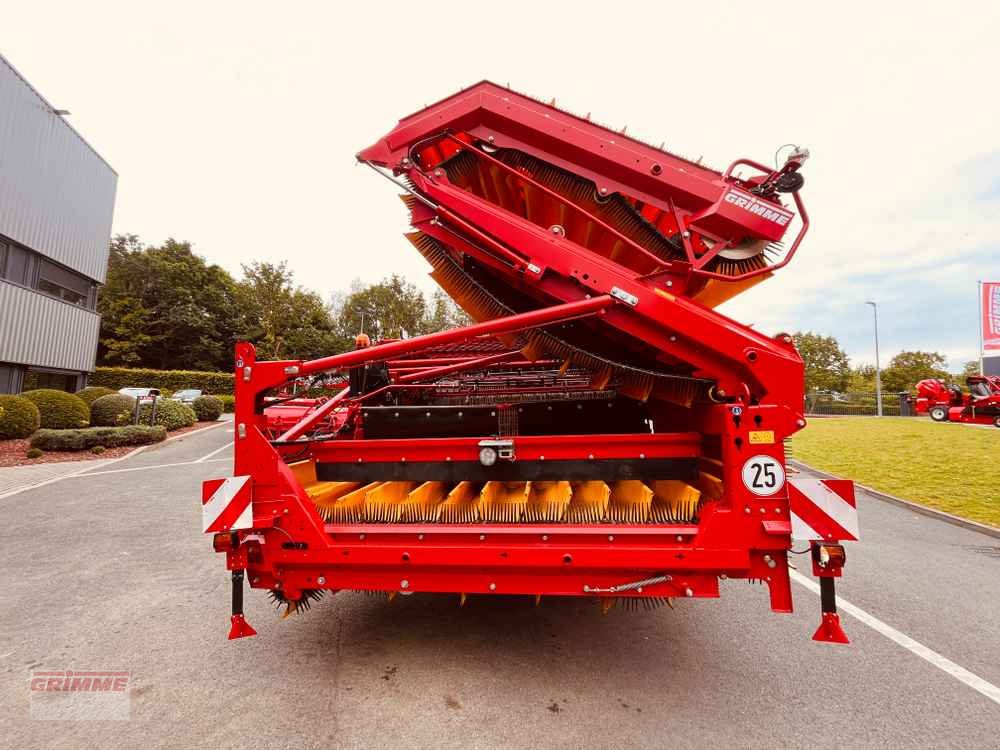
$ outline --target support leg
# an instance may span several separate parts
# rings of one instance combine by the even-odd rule
[[[232,575],[232,605],[231,628],[228,636],[229,640],[256,635],[257,631],[245,621],[243,613],[243,592],[244,570],[233,570]]]
[[[823,642],[847,644],[850,642],[840,624],[839,615],[836,608],[835,579],[830,576],[823,576],[819,578],[822,616],[821,624],[813,636],[813,640]]]

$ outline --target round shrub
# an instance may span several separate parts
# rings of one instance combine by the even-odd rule
[[[92,454],[99,455],[105,452],[106,448],[102,445],[98,444],[90,448],[90,451]]]
[[[159,399],[156,402],[156,424],[164,426],[168,431],[190,426],[194,424],[197,418],[193,409],[179,402]],[[141,403],[140,408],[140,424],[150,424],[152,411],[152,403]]]
[[[225,394],[227,395],[218,395],[213,397],[219,399],[223,406],[223,411],[226,413],[234,413],[235,397],[232,395]]]
[[[26,458],[33,459],[41,457],[43,454],[43,450],[36,448],[29,448],[26,452]]]
[[[91,386],[82,389],[75,394],[85,402],[89,406],[98,398],[116,393],[113,389],[97,386]]]
[[[39,410],[31,400],[20,396],[0,395],[0,439],[13,439],[29,437],[40,425],[40,417]]]
[[[199,421],[213,422],[218,420],[223,411],[223,404],[221,400],[211,395],[204,395],[195,399],[192,404],[193,409]]]
[[[77,396],[63,391],[52,389],[41,389],[23,392],[22,396],[32,401],[39,410],[41,427],[49,429],[67,429],[85,427],[90,424],[90,411],[86,402]]]
[[[91,405],[91,423],[96,426],[120,426],[132,423],[135,406],[135,398],[121,394],[114,393],[97,398]]]

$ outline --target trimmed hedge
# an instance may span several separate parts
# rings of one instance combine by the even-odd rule
[[[0,395],[0,439],[15,439],[29,437],[40,425],[40,414],[36,405],[29,399],[20,396]]]
[[[208,395],[204,395],[197,398],[193,401],[192,406],[198,420],[199,421],[213,422],[219,419],[223,411],[223,405],[221,400],[214,396]]]
[[[220,400],[223,406],[223,411],[226,413],[233,413],[234,409],[235,397],[232,395],[218,395],[214,397]]]
[[[832,403],[827,402],[807,406],[807,415],[828,416],[874,416],[878,412],[875,403],[868,404]],[[883,403],[883,416],[901,416],[901,407],[898,403]]]
[[[197,419],[196,415],[193,409],[179,402],[159,399],[156,402],[156,424],[164,426],[169,431],[193,425]],[[152,417],[152,403],[147,403],[140,404],[140,413],[139,420],[141,424],[149,424]]]
[[[151,444],[165,440],[167,431],[163,426],[132,425],[123,427],[97,427],[81,429],[56,430],[44,429],[40,430],[33,435],[30,443],[33,448],[51,451],[72,451],[87,450],[97,446],[108,448]]]
[[[79,391],[75,394],[85,402],[89,407],[97,399],[104,396],[116,393],[113,389],[97,386],[89,386]]]
[[[23,392],[21,395],[34,403],[39,410],[41,427],[48,429],[68,429],[86,427],[90,422],[90,410],[86,402],[77,396],[66,392],[52,389],[41,389]]]
[[[125,387],[147,387],[160,389],[164,394],[168,391],[172,393],[184,389],[199,389],[206,393],[233,393],[233,373],[177,370],[159,370],[140,368],[106,367],[98,367],[88,380],[91,386],[103,386],[116,390]]]
[[[135,406],[135,398],[113,392],[94,401],[91,406],[91,423],[96,426],[120,426],[127,425],[132,422]]]

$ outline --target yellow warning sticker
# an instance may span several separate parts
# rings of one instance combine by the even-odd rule
[[[773,444],[775,441],[773,431],[749,431],[749,444]]]

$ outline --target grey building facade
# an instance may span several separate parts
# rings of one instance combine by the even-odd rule
[[[98,286],[105,280],[117,174],[45,99],[0,54],[0,393],[16,393],[29,387],[52,387],[71,391],[83,386],[95,365],[100,319],[96,311]]]

